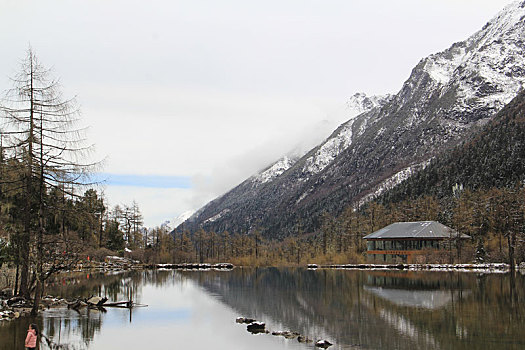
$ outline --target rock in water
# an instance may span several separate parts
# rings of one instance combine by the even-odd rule
[[[301,336],[298,336],[297,340],[299,341],[297,342],[306,343],[311,343],[312,341],[312,340],[305,336],[299,335]]]
[[[326,340],[317,340],[315,344],[316,347],[324,348],[325,349],[333,345],[333,344]]]
[[[273,331],[271,334],[275,336],[282,336],[288,339],[292,339],[297,337],[301,335],[300,334],[296,332],[286,331]]]
[[[247,330],[252,333],[256,334],[265,332],[265,323],[263,322],[253,322],[247,326]]]
[[[256,320],[251,318],[240,317],[239,316],[236,320],[237,323],[241,323],[250,324],[256,322]]]

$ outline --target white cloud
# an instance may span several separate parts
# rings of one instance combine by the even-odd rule
[[[172,220],[180,213],[186,211],[191,203],[193,195],[192,191],[188,189],[171,189],[150,188],[127,186],[104,186],[103,189],[104,194],[108,200],[111,207],[117,205],[129,205],[136,200],[144,217],[144,224],[148,227],[158,226],[167,220]]]

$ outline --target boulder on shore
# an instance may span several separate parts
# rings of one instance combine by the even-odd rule
[[[23,297],[19,296],[16,296],[11,298],[7,301],[7,305],[10,307],[30,307],[32,306],[32,302],[27,300]]]

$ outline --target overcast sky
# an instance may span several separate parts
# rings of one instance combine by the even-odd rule
[[[0,90],[6,89],[30,44],[42,63],[60,76],[65,96],[78,96],[84,123],[90,126],[88,137],[96,146],[96,159],[105,159],[104,175],[111,182],[103,189],[111,204],[139,202],[147,226],[155,226],[188,210],[197,209],[289,151],[300,140],[314,138],[313,130],[327,131],[343,121],[332,113],[357,91],[372,94],[396,93],[421,58],[442,50],[474,33],[511,1],[507,0],[189,0],[92,0],[88,1],[48,0],[44,1],[0,0]]]

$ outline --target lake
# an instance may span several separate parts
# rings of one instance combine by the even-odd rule
[[[246,316],[265,322],[270,331],[291,330],[313,339],[326,339],[335,344],[330,349],[525,349],[525,277],[519,274],[514,279],[508,274],[485,274],[450,272],[315,270],[284,268],[236,268],[231,271],[192,271],[152,270],[115,273],[77,273],[58,275],[46,289],[49,294],[65,297],[107,296],[110,301],[132,300],[147,306],[130,309],[110,308],[101,311],[83,309],[79,312],[62,308],[47,310],[35,320],[23,319],[0,323],[0,349],[21,349],[29,322],[36,322],[44,334],[62,349],[247,349],[315,349],[314,345],[269,334],[250,334],[244,324],[235,323],[238,316]],[[41,349],[50,349],[43,341]]]

